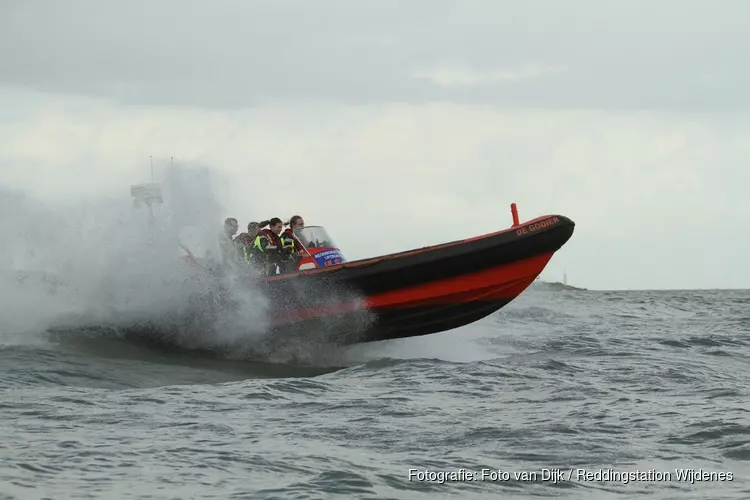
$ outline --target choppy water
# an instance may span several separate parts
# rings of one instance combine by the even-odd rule
[[[335,368],[302,368],[154,353],[115,339],[37,336],[0,342],[0,498],[529,498],[750,498],[750,291],[626,292],[560,292],[531,290],[494,317],[466,328],[434,336],[348,350]],[[441,471],[493,471],[485,480],[410,481],[410,468],[434,475]],[[676,468],[730,474],[731,480],[716,478],[694,482],[676,477]],[[591,479],[577,475],[580,468],[584,473],[641,471],[653,477]],[[541,470],[561,468],[565,479],[553,483]],[[514,478],[522,471],[537,471],[537,481]]]

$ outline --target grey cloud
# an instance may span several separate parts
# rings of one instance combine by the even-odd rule
[[[117,99],[127,103],[232,107],[251,106],[267,100],[316,99],[363,103],[390,101],[422,102],[438,100],[511,106],[719,110],[748,109],[746,91],[750,78],[743,57],[750,47],[750,33],[746,29],[750,3],[737,0],[716,3],[681,0],[610,2],[587,0],[557,2],[536,0],[451,2],[442,0],[353,2],[347,0],[258,2],[252,1],[134,1],[117,3],[92,0],[41,3],[16,0],[0,5],[0,83],[50,91],[65,91]],[[414,75],[441,67],[462,67],[477,72],[516,71],[531,63],[565,69],[544,76],[472,86],[444,87]]]

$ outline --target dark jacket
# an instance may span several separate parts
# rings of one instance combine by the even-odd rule
[[[254,239],[250,237],[249,233],[244,232],[239,235],[234,240],[239,256],[241,262],[246,265],[253,265],[258,266],[263,258],[263,252],[254,247]]]
[[[271,275],[276,274],[276,267],[278,266],[280,272],[285,273],[295,271],[298,259],[296,253],[298,240],[287,237],[283,234],[277,235],[269,229],[263,229],[254,242],[254,247],[265,255],[267,264],[267,274]]]
[[[281,260],[281,251],[282,243],[279,237],[269,229],[262,229],[254,240],[252,248],[255,253],[261,255],[258,259],[259,268],[264,275],[275,275],[277,267]]]
[[[300,252],[303,248],[303,246],[290,227],[287,227],[281,234],[282,241],[285,245],[287,241],[291,241],[292,245],[292,249],[293,253]]]

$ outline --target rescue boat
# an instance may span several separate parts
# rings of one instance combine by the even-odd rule
[[[519,223],[516,205],[511,204],[513,223],[511,227],[480,236],[372,258],[348,261],[322,225],[295,229],[295,234],[304,247],[294,272],[249,280],[249,284],[262,290],[271,299],[271,327],[276,335],[301,334],[322,329],[328,333],[328,338],[342,344],[361,343],[427,335],[458,328],[477,321],[499,310],[521,294],[542,272],[552,257],[573,235],[575,223],[563,215],[547,215]]]

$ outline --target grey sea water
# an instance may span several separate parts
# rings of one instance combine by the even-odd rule
[[[533,288],[493,317],[468,327],[428,337],[348,349],[309,367],[215,359],[154,351],[115,338],[72,332],[64,338],[41,332],[21,338],[0,332],[0,499],[121,498],[125,499],[242,498],[533,498],[750,498],[750,291],[553,291]]]

